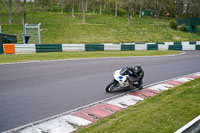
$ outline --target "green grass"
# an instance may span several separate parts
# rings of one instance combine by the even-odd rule
[[[200,115],[200,79],[196,79],[196,80],[189,82],[179,86],[175,87],[156,96],[148,99],[135,105],[117,113],[111,116],[101,120],[85,128],[79,130],[79,133],[137,133],[170,133],[174,132],[199,115]]]
[[[93,58],[110,57],[118,57],[135,56],[151,56],[162,55],[177,54],[182,52],[176,51],[95,51],[93,52],[59,52],[45,53],[27,54],[19,54],[15,55],[11,54],[4,55],[0,55],[0,63],[20,62],[31,61],[36,61],[40,60],[40,61],[44,60],[48,60],[65,59],[82,58]]]
[[[100,43],[107,42],[111,43],[128,42],[155,42],[178,41],[193,41],[200,40],[200,33],[195,33],[197,34],[184,32],[177,30],[172,30],[169,26],[170,20],[160,19],[156,19],[149,17],[144,18],[140,19],[137,16],[131,19],[130,25],[125,17],[120,17],[116,18],[111,15],[103,15],[101,16],[97,14],[87,13],[86,16],[86,24],[82,24],[82,13],[75,13],[75,19],[72,19],[70,13],[65,13],[61,16],[59,12],[27,12],[27,23],[33,24],[42,23],[41,27],[41,31],[42,43],[51,43],[49,44],[56,43]],[[0,12],[0,24],[2,28],[3,33],[15,34],[18,38],[19,42],[22,42],[21,36],[23,31],[22,22],[22,14],[13,14],[13,24],[8,24],[8,19],[9,15],[6,13]],[[38,42],[32,41],[33,44]]]

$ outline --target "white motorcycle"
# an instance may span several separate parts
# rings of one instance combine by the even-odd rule
[[[115,71],[113,74],[114,79],[107,85],[105,89],[107,91],[105,92],[110,92],[114,90],[115,88],[119,87],[126,88],[124,87],[129,87],[130,85],[128,78],[129,78],[129,75],[126,74],[127,68],[122,68],[120,69]],[[134,82],[132,85],[136,88],[138,87],[136,87],[138,84],[138,82]]]

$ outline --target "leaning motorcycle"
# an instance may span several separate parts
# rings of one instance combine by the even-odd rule
[[[129,80],[129,75],[126,74],[127,70],[126,68],[122,68],[118,70],[117,70],[113,73],[113,77],[114,79],[106,86],[105,91],[108,92],[112,92],[114,89],[119,87],[122,88],[130,87],[130,84],[128,78]],[[137,88],[138,82],[134,82],[132,85],[135,87],[133,88]]]

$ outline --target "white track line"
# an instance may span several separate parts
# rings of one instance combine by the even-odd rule
[[[101,59],[116,59],[131,58],[143,58],[145,57],[150,58],[154,57],[153,58],[157,57],[155,58],[162,57],[168,57],[179,56],[187,53],[185,52],[183,52],[179,54],[166,55],[154,56],[135,56],[119,57],[110,57],[94,58],[84,58],[68,59],[63,59],[51,60],[35,61],[20,62],[10,63],[0,63],[0,65],[5,65],[20,64],[34,63],[38,63],[45,62],[43,63],[47,62],[51,62],[64,61],[69,61],[84,60],[92,60],[96,59],[94,60]]]

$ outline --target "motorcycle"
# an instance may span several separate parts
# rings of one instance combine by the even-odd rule
[[[105,91],[107,92],[111,92],[116,88],[118,87],[123,88],[130,87],[130,84],[128,78],[129,80],[129,75],[127,73],[128,69],[127,71],[127,68],[122,68],[118,70],[117,70],[113,73],[113,77],[114,79],[106,86]],[[133,82],[133,84],[132,84],[134,88],[137,88],[138,82]]]

